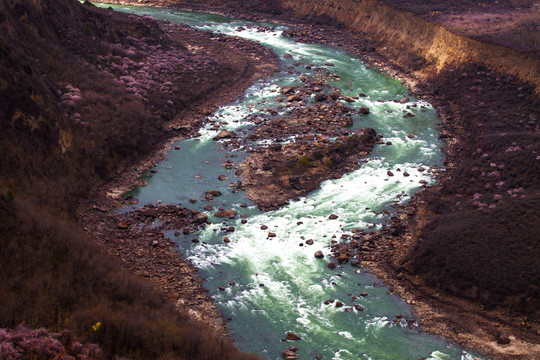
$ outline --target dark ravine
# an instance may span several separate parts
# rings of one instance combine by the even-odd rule
[[[426,99],[441,111],[441,137],[446,141],[447,170],[441,178],[441,184],[420,195],[407,209],[395,218],[412,218],[412,222],[397,221],[395,229],[389,230],[389,242],[382,241],[381,249],[369,265],[411,301],[423,322],[424,329],[446,336],[464,345],[483,350],[495,358],[506,359],[535,357],[538,352],[538,316],[537,293],[538,273],[533,270],[537,261],[538,238],[527,220],[515,218],[516,227],[528,230],[513,234],[513,252],[515,262],[501,273],[498,264],[509,260],[507,242],[490,242],[497,236],[489,224],[497,222],[504,211],[513,212],[520,208],[537,209],[538,180],[538,124],[539,102],[537,94],[538,80],[538,60],[510,49],[479,42],[455,35],[441,27],[372,1],[336,1],[316,3],[305,1],[283,2],[283,7],[271,14],[265,8],[255,16],[250,10],[257,9],[256,4],[247,3],[246,8],[227,8],[235,1],[218,1],[198,6],[198,10],[211,10],[257,18],[315,21],[319,26],[299,25],[289,35],[303,41],[321,42],[341,47],[372,60],[374,64],[406,82],[413,93]],[[456,262],[439,260],[455,253],[445,246],[433,248],[429,240],[446,219],[453,222],[461,216],[481,219],[487,226],[474,235],[484,239],[484,245],[468,242],[467,237],[459,238],[459,244],[465,252],[486,254],[481,261],[474,260],[458,271],[465,277],[458,280],[433,277],[437,273],[448,273]],[[527,263],[532,287],[525,283],[505,294],[502,288],[486,284],[503,283],[519,278],[518,269]],[[505,331],[509,332],[512,340],[509,346],[497,345],[497,335]],[[490,270],[483,280],[473,280],[473,285],[465,275],[478,273],[487,266]],[[439,263],[429,265],[421,258],[428,250]],[[481,178],[491,173],[500,178],[487,188],[490,178]],[[534,219],[538,211],[529,210],[527,217]],[[466,292],[474,285],[479,291]],[[470,316],[461,316],[464,308]]]
[[[378,59],[389,66],[390,72],[416,84],[415,92],[425,97],[440,109],[443,116],[442,133],[447,142],[447,180],[441,179],[443,185],[432,190],[434,195],[423,199],[423,194],[409,211],[419,225],[408,227],[405,223],[397,227],[404,231],[406,227],[414,235],[403,248],[395,242],[382,250],[380,266],[382,276],[386,276],[389,282],[402,285],[403,296],[420,296],[426,307],[421,307],[417,297],[414,305],[422,318],[427,319],[431,316],[431,324],[426,320],[424,328],[450,337],[465,345],[484,349],[497,358],[525,358],[534,352],[512,355],[521,344],[520,339],[527,340],[531,343],[538,343],[538,315],[529,315],[528,320],[496,309],[487,311],[479,306],[480,297],[474,302],[452,297],[444,292],[439,294],[430,287],[417,288],[426,280],[405,270],[422,274],[421,267],[413,266],[406,254],[426,233],[426,225],[445,214],[456,212],[448,204],[460,202],[458,197],[477,175],[473,176],[465,171],[477,157],[477,139],[495,139],[482,148],[489,158],[517,152],[505,150],[512,148],[528,149],[527,155],[516,163],[525,164],[520,170],[528,179],[512,176],[505,180],[505,186],[516,185],[515,189],[521,188],[534,199],[539,185],[530,180],[538,176],[537,161],[534,156],[538,142],[538,101],[534,88],[537,84],[530,85],[505,73],[508,69],[505,65],[493,66],[497,71],[472,63],[480,58],[464,56],[462,64],[454,64],[449,68],[441,67],[438,74],[432,73],[433,64],[417,57],[418,53],[392,45],[408,42],[389,38],[386,43],[373,42],[373,48],[358,48],[356,42],[329,27],[322,31],[306,27],[303,34],[299,32],[295,35],[304,40],[323,41],[328,43],[339,44],[351,50],[376,50],[386,55]],[[478,339],[470,334],[478,328],[476,322],[459,315],[463,308],[471,308],[471,314],[480,314],[480,318],[500,319],[481,325],[484,335]],[[497,323],[506,325],[507,329],[518,341],[513,340],[510,346],[489,345],[496,340]],[[456,328],[451,330],[440,329],[441,316],[432,309],[441,309],[446,319],[450,318]],[[469,207],[475,207],[471,214],[483,211],[490,215],[489,205],[502,206],[497,202],[478,201],[487,206],[475,206],[472,200]],[[471,200],[477,193],[491,199],[497,194],[479,186],[471,196]],[[527,71],[515,71],[523,79],[533,82],[527,74],[539,74],[537,70]],[[503,249],[488,249],[489,254],[499,254],[507,261],[507,253]],[[514,158],[493,162],[498,166],[516,162]],[[453,52],[439,48],[435,56],[442,57]],[[387,254],[397,254],[401,248],[401,257],[391,258]],[[439,206],[440,197],[449,201]],[[396,59],[410,59],[410,62],[396,62]],[[528,207],[539,208],[534,200]],[[520,66],[520,61],[512,60],[513,66]],[[491,260],[498,262],[500,257],[494,255]],[[531,173],[524,170],[525,165],[532,169]],[[408,56],[398,57],[401,50]],[[464,295],[460,290],[446,289]],[[443,303],[456,303],[446,308]],[[449,186],[459,180],[458,187]],[[532,300],[537,299],[533,287]],[[325,11],[320,11],[319,18],[323,17]],[[308,2],[298,2],[299,10],[301,5]],[[460,82],[456,80],[455,74],[459,75]],[[506,132],[510,124],[512,132]],[[492,146],[496,142],[500,142],[500,146]],[[426,214],[422,218],[415,213]],[[328,18],[332,19],[332,14],[327,14]],[[369,52],[373,56],[377,56],[375,52]],[[523,59],[518,55],[513,59]],[[505,106],[500,106],[502,98]],[[408,239],[405,235],[398,239]],[[534,242],[533,249],[539,247]],[[401,263],[394,259],[403,259]]]

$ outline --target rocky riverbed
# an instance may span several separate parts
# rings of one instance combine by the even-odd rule
[[[253,119],[256,125],[244,141],[249,149],[249,155],[239,166],[238,174],[242,176],[242,188],[253,201],[263,210],[275,209],[287,203],[292,198],[306,195],[317,188],[321,182],[330,178],[336,178],[359,167],[362,160],[381,139],[373,129],[352,130],[354,113],[358,116],[368,114],[370,109],[363,107],[358,111],[346,106],[347,102],[354,102],[354,98],[342,96],[339,89],[331,87],[327,79],[332,77],[332,73],[325,68],[321,68],[314,76],[301,76],[302,85],[294,87],[288,86],[280,89],[280,95],[275,101],[283,104],[280,108],[288,108],[286,114],[282,116],[276,114],[261,118]],[[269,146],[258,144],[272,142]],[[308,101],[316,103],[307,105]]]
[[[498,73],[479,64],[471,64],[462,69],[453,69],[426,82],[414,77],[412,71],[392,65],[392,60],[381,57],[376,48],[352,41],[340,31],[324,26],[320,28],[300,25],[289,31],[285,35],[307,42],[321,42],[344,48],[354,53],[366,56],[381,68],[399,78],[410,87],[412,94],[426,99],[441,112],[440,137],[445,141],[446,171],[439,173],[440,182],[445,185],[429,188],[427,192],[420,192],[407,206],[396,208],[391,224],[378,233],[359,237],[359,241],[336,243],[333,249],[334,259],[352,259],[351,264],[369,267],[414,307],[423,329],[445,336],[467,346],[481,349],[498,359],[525,359],[539,355],[539,321],[504,307],[492,307],[488,309],[474,301],[467,300],[467,291],[453,292],[441,291],[428,285],[425,278],[410,269],[411,257],[428,224],[437,217],[436,206],[442,197],[451,197],[459,208],[464,189],[473,192],[461,207],[472,207],[481,213],[490,208],[496,209],[503,197],[519,198],[525,190],[520,184],[531,184],[532,178],[527,176],[531,168],[526,166],[520,170],[515,169],[517,162],[507,161],[516,151],[531,163],[537,152],[532,139],[538,136],[537,110],[538,98],[532,87],[510,76]],[[478,139],[468,135],[478,130],[481,134],[480,138],[485,143],[482,154],[473,152],[480,149]],[[496,120],[502,118],[515,120],[504,124]],[[519,134],[528,134],[512,141],[512,136]],[[499,161],[479,161],[480,157]],[[453,76],[456,72],[461,75],[459,81]],[[469,100],[463,105],[464,95]],[[475,179],[479,175],[482,180]]]
[[[446,336],[468,346],[479,348],[501,359],[526,358],[527,354],[539,353],[534,346],[537,336],[534,325],[496,309],[488,312],[476,304],[427,287],[421,277],[407,273],[391,258],[405,255],[417,241],[423,227],[433,216],[423,216],[431,210],[427,209],[423,199],[411,203],[404,211],[394,217],[395,226],[376,235],[359,232],[352,236],[354,241],[346,245],[336,243],[334,247],[336,262],[369,265],[413,305],[423,322],[424,329]],[[520,99],[529,99],[528,90],[524,92],[524,87],[514,86],[518,81],[481,68],[475,69],[473,65],[470,69],[458,69],[462,80],[470,86],[465,89],[458,86],[447,87],[451,80],[439,77],[438,82],[431,84],[422,83],[413,89],[417,95],[422,95],[439,108],[442,116],[441,135],[447,142],[446,152],[449,159],[446,164],[450,173],[465,154],[461,152],[463,142],[468,141],[464,127],[471,114],[480,115],[473,110],[466,114],[458,110],[463,104],[462,96],[465,90],[470,102],[481,99],[483,112],[496,108],[508,115],[515,113],[524,119],[521,126],[537,132],[534,106],[523,104]],[[391,75],[396,75],[409,84],[418,84],[420,79],[410,76],[410,70],[392,67],[392,61],[378,56],[376,47],[363,42],[356,42],[347,35],[331,27],[300,26],[288,35],[309,42],[321,42],[348,49],[353,52],[369,57],[385,67]],[[276,136],[280,130],[289,131],[292,137],[303,131],[290,130],[303,113],[301,102],[306,100],[307,92],[282,88],[284,105],[298,103],[290,116],[281,119],[283,126],[261,126],[254,133],[254,141],[266,138],[283,139],[282,135]],[[255,150],[251,156],[259,161],[268,163],[267,168],[278,163],[276,157],[283,151],[296,151],[297,156],[306,150],[300,143],[287,149],[288,144]],[[487,98],[483,94],[493,91],[504,99],[511,91],[517,91],[516,108],[507,103],[504,109],[497,108],[497,96]],[[332,130],[339,139],[339,131],[347,131],[347,126],[338,125]],[[485,86],[477,83],[476,79],[492,79]],[[510,347],[501,336],[505,332],[509,332]],[[339,105],[321,103],[320,108],[326,105],[332,108]],[[239,146],[232,135],[231,146]],[[409,217],[418,223],[413,226]],[[310,141],[324,140],[316,137]],[[468,316],[463,316],[463,311],[467,312]],[[252,168],[257,167],[254,161]]]
[[[232,101],[257,79],[269,75],[277,70],[277,59],[273,53],[259,44],[245,40],[193,29],[187,26],[171,24],[165,21],[157,22],[145,17],[146,26],[160,26],[168,35],[167,46],[147,41],[143,38],[131,38],[125,48],[119,49],[108,57],[101,58],[100,69],[107,71],[120,83],[148,103],[156,114],[169,119],[162,128],[163,135],[156,149],[146,157],[124,167],[111,182],[105,184],[83,201],[78,210],[78,219],[88,233],[111,254],[118,257],[127,269],[150,281],[169,298],[173,301],[181,312],[214,328],[217,334],[224,336],[227,332],[223,319],[203,287],[194,267],[183,259],[174,242],[164,237],[164,232],[173,229],[187,235],[205,226],[207,216],[199,212],[172,205],[148,206],[133,212],[121,213],[114,210],[132,201],[120,196],[136,184],[142,185],[145,181],[140,176],[141,172],[164,157],[174,141],[195,135],[206,116],[221,104]],[[177,97],[194,81],[200,85],[191,88],[189,97]],[[75,88],[64,101],[80,101]],[[149,58],[153,61],[141,62],[141,58]],[[73,107],[74,116],[78,116],[76,112],[77,107]],[[192,75],[198,78],[185,78]]]

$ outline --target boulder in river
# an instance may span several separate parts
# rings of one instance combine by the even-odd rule
[[[349,260],[349,256],[348,256],[345,254],[340,254],[338,257],[338,261],[343,264],[343,263],[347,263]]]
[[[370,113],[370,109],[367,107],[363,106],[362,105],[358,111],[358,113],[362,115],[366,115]]]
[[[225,130],[221,130],[213,139],[214,140],[228,139],[233,137],[235,136],[234,132],[230,132],[230,131],[223,129]]]
[[[338,99],[341,95],[338,91],[333,91],[333,92],[329,94],[329,96],[333,101],[334,99],[334,101]]]
[[[215,216],[218,217],[232,217],[236,216],[237,212],[233,210],[222,210],[224,211],[219,211],[215,213]]]
[[[314,256],[317,258],[322,258],[324,257],[324,253],[323,255],[322,251],[319,250],[315,252]]]
[[[301,337],[296,334],[291,332],[287,332],[286,339],[289,340],[298,341],[296,340],[301,340]]]
[[[221,191],[217,190],[206,190],[205,193],[204,197],[207,199],[211,199],[218,196],[222,195]]]
[[[298,355],[294,352],[290,350],[284,350],[282,354],[283,358],[288,359],[298,359]]]
[[[286,95],[290,94],[294,92],[294,87],[288,86],[284,86],[286,87],[282,87],[280,90],[282,94]]]
[[[288,95],[287,102],[291,102],[300,101],[302,100],[301,96],[297,94],[294,94],[289,96]]]
[[[193,218],[195,223],[200,223],[198,224],[204,223],[207,221],[208,217],[208,215],[204,213],[200,212],[199,212],[195,214]]]

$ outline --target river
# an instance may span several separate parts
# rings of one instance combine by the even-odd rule
[[[173,150],[155,168],[156,174],[146,173],[148,184],[130,192],[139,202],[137,206],[158,202],[178,204],[209,213],[212,223],[203,230],[187,237],[168,232],[166,236],[177,241],[180,251],[199,268],[207,289],[225,318],[231,334],[241,349],[259,354],[269,359],[282,359],[282,352],[290,346],[297,346],[299,359],[312,359],[319,355],[325,359],[476,359],[478,355],[442,338],[419,331],[408,305],[384,286],[366,269],[353,267],[348,264],[329,270],[326,260],[316,259],[313,255],[317,249],[329,255],[331,242],[357,228],[377,230],[388,218],[392,205],[408,200],[420,187],[420,181],[433,182],[430,169],[442,166],[441,144],[436,128],[437,114],[430,104],[409,96],[405,87],[399,82],[366,65],[363,61],[341,50],[325,46],[299,43],[283,36],[284,26],[255,22],[255,27],[249,28],[246,21],[230,19],[219,15],[142,7],[112,6],[117,10],[155,17],[204,29],[258,41],[276,52],[281,60],[281,71],[270,78],[252,85],[238,101],[221,107],[208,117],[221,123],[220,129],[247,131],[255,125],[247,120],[250,115],[267,112],[270,107],[283,114],[276,101],[281,86],[300,84],[299,75],[288,70],[296,62],[295,70],[311,75],[308,63],[318,67],[335,64],[327,69],[339,77],[330,84],[341,89],[344,96],[356,96],[361,92],[367,95],[348,105],[354,108],[369,106],[371,113],[363,118],[355,114],[353,128],[374,127],[392,146],[378,145],[361,168],[338,179],[325,181],[318,190],[277,210],[263,213],[241,192],[232,192],[230,183],[238,181],[234,170],[220,166],[226,158],[237,164],[247,155],[243,149],[230,151],[212,139],[219,130],[204,127],[199,138],[179,141],[180,150]],[[223,220],[212,216],[219,206],[246,215],[247,222],[237,219]],[[212,212],[202,209],[207,202],[201,201],[205,190],[219,190],[224,194],[217,198]],[[301,336],[301,341],[282,341],[289,331]],[[269,26],[271,31],[258,32],[258,26]],[[229,181],[218,181],[218,175],[226,175]],[[330,213],[340,216],[335,220],[327,220]],[[392,101],[408,96],[407,103]],[[268,231],[274,232],[277,237],[267,238]],[[404,112],[414,113],[414,117],[404,117]],[[389,169],[397,176],[386,176]],[[233,225],[235,232],[225,231]],[[305,244],[311,238],[314,245]],[[410,177],[401,176],[406,170]],[[338,300],[344,307],[336,307]]]

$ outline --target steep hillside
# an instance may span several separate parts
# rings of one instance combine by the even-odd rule
[[[164,134],[163,125],[180,111],[185,110],[202,95],[216,88],[243,70],[187,50],[183,44],[161,31],[156,24],[148,20],[135,21],[126,15],[108,13],[89,6],[81,6],[73,1],[51,2],[6,1],[2,2],[1,72],[2,76],[0,103],[2,133],[6,135],[1,144],[5,159],[0,166],[4,176],[0,181],[7,188],[14,192],[31,188],[35,193],[31,196],[45,199],[50,206],[51,194],[59,190],[63,196],[77,196],[86,191],[94,179],[108,179],[120,162],[147,152],[158,137]],[[145,64],[146,60],[157,65],[159,73]],[[59,199],[60,206],[65,204],[65,199]]]
[[[323,16],[332,19],[354,34],[361,35],[373,41],[384,55],[393,61],[423,78],[434,72],[438,72],[472,62],[482,62],[495,70],[517,76],[522,80],[534,84],[538,91],[540,87],[540,60],[508,48],[479,42],[466,37],[456,35],[439,25],[425,21],[407,12],[394,9],[375,0],[324,0],[314,4],[308,1],[296,1],[282,0],[282,6],[298,16],[305,17]]]
[[[0,207],[0,328],[14,328],[23,322],[31,328],[44,327],[62,333],[61,344],[46,356],[76,356],[81,350],[79,341],[99,344],[98,358],[250,359],[255,357],[238,352],[229,341],[177,311],[171,301],[147,282],[129,273],[81,230],[74,219],[74,211],[81,199],[123,166],[149,152],[161,141],[189,128],[178,125],[196,125],[201,118],[199,106],[212,108],[220,101],[228,101],[251,83],[258,74],[250,54],[259,51],[250,44],[210,40],[211,36],[188,28],[156,23],[152,20],[116,13],[72,0],[0,0]],[[2,332],[0,358],[42,356],[45,348],[40,348],[39,341],[29,350],[14,349],[9,333]],[[23,327],[15,332],[51,339],[45,332],[34,333]],[[272,55],[264,53],[261,57],[271,63]]]

